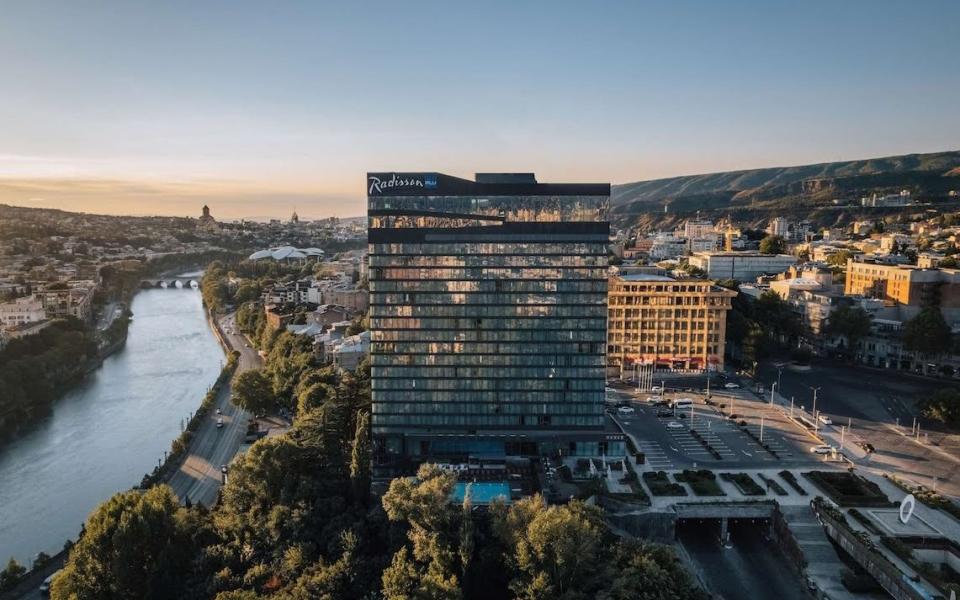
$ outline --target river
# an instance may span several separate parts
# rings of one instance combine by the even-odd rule
[[[220,371],[224,355],[206,321],[198,289],[154,289],[137,292],[132,303],[133,318],[125,347],[105,360],[104,365],[55,404],[52,415],[0,451],[0,563],[12,556],[27,564],[38,552],[57,553],[67,538],[75,538],[88,513],[113,494],[139,483],[144,473],[152,469],[180,432],[181,424],[198,405]]]

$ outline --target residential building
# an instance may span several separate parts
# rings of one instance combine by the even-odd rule
[[[332,304],[324,304],[319,306],[313,311],[306,314],[306,321],[326,327],[335,323],[352,320],[354,312],[345,307]]]
[[[40,301],[48,318],[54,318],[72,316],[87,323],[92,315],[92,304],[95,286],[91,281],[89,287],[80,286],[64,289],[50,289],[34,292],[34,297]],[[80,282],[72,282],[78,284]]]
[[[604,402],[607,294],[607,261],[609,184],[542,184],[531,174],[478,174],[474,181],[437,173],[369,173],[367,179],[374,465],[384,475],[429,457],[464,459],[468,457],[553,454],[591,456],[623,454],[622,434],[605,433]]]
[[[724,251],[722,252],[697,252],[690,256],[689,263],[703,271],[708,279],[716,280],[729,279],[740,281],[753,281],[759,276],[781,273],[798,261],[795,257],[788,255],[773,255],[747,251]]]
[[[681,237],[689,239],[694,239],[711,238],[716,239],[716,230],[713,222],[706,220],[692,220],[688,219],[684,224]]]
[[[845,286],[844,291],[846,295],[857,295],[884,300],[889,305],[898,306],[901,311],[900,316],[904,321],[917,314],[924,306],[938,306],[942,311],[946,319],[951,322],[960,322],[960,270],[954,269],[922,268],[918,266],[898,264],[885,264],[867,259],[859,260],[850,259],[847,264]]]
[[[358,334],[343,338],[339,346],[335,347],[332,352],[333,365],[338,368],[351,371],[355,370],[360,362],[369,354],[370,342],[370,331],[365,331]]]
[[[47,318],[43,303],[38,299],[31,296],[14,299],[10,302],[0,303],[0,327],[5,328],[12,328],[24,325],[43,321]]]
[[[608,364],[622,372],[631,368],[636,364],[652,364],[662,368],[692,370],[707,369],[722,370],[724,362],[726,315],[737,292],[715,285],[711,280],[678,280],[664,276],[644,274],[614,276],[609,282],[609,298],[607,348]]]
[[[777,217],[771,220],[767,228],[767,233],[773,236],[779,236],[785,239],[790,238],[790,225],[788,220],[783,217]]]
[[[685,255],[687,248],[687,240],[675,237],[669,234],[659,234],[652,239],[652,243],[649,252],[649,256],[651,260],[657,261],[679,257]]]
[[[367,290],[350,288],[350,289],[335,288],[321,289],[319,300],[321,304],[332,304],[342,306],[350,309],[358,313],[362,313],[366,312],[369,304],[369,294]]]
[[[917,267],[924,269],[936,268],[945,257],[945,255],[935,252],[923,252],[917,255]]]

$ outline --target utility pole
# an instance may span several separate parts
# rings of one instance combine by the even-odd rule
[[[795,397],[791,396],[790,416],[792,419],[794,415],[794,398]]]
[[[841,452],[843,451],[844,447],[845,434],[846,428],[843,426],[841,426],[841,441],[840,448]]]
[[[774,397],[775,391],[778,386],[778,382],[773,382],[771,385],[770,401],[771,407],[774,403]]]
[[[763,441],[764,425],[764,420],[765,416],[761,414],[760,433],[759,437],[761,442]]]
[[[778,366],[777,368],[778,372],[777,385],[777,389],[781,389],[781,379],[783,367],[782,366]]]

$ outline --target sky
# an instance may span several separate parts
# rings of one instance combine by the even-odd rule
[[[303,219],[364,214],[366,171],[437,171],[465,177],[484,171],[534,171],[540,181],[620,183],[678,175],[960,149],[960,2],[863,0],[650,2],[327,2],[88,0],[7,2],[0,17],[0,203],[116,214],[198,215],[205,202],[218,218],[286,217],[295,209]]]

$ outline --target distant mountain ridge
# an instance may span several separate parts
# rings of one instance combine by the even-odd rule
[[[787,167],[765,168],[676,177],[623,184],[613,186],[611,201],[614,214],[624,215],[663,209],[664,205],[677,203],[677,207],[685,210],[698,209],[715,209],[767,199],[823,193],[842,193],[875,187],[910,185],[936,193],[946,186],[960,186],[960,182],[951,178],[960,176],[960,150],[921,154],[915,154]]]

